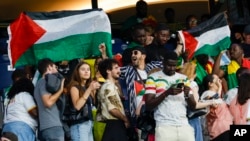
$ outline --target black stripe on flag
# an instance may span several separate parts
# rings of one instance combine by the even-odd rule
[[[223,12],[221,13],[220,13],[214,16],[208,20],[204,22],[199,24],[199,25],[189,30],[186,31],[194,37],[197,37],[206,32],[210,30],[211,30],[222,27],[228,25],[225,13]]]
[[[102,9],[88,9],[84,10],[68,10],[60,11],[44,12],[23,12],[32,19],[35,20],[44,20],[55,19],[65,17],[81,14],[87,13],[93,11],[102,11]]]

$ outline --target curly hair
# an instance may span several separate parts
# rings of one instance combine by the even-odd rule
[[[8,98],[11,99],[21,92],[27,92],[33,96],[34,90],[34,86],[31,80],[27,78],[21,78],[15,82],[14,83],[10,89],[7,95]]]

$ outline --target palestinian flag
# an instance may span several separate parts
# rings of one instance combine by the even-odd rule
[[[224,12],[216,15],[210,19],[189,30],[183,31],[185,30],[179,31],[179,33],[184,45],[184,49],[189,53],[189,59],[196,55],[202,54],[206,54],[212,56],[217,56],[221,51],[226,49],[230,47],[230,42],[231,44],[230,37],[230,29],[228,25],[225,13]]]
[[[136,95],[136,96],[143,95],[144,95],[145,91],[144,85],[141,83],[137,81],[134,81],[134,87]]]
[[[8,27],[9,40],[8,47],[8,52],[12,67],[27,65],[33,65],[37,64],[38,60],[45,58],[49,58],[56,62],[64,60],[70,60],[78,58],[88,58],[101,55],[98,47],[100,43],[105,43],[107,48],[107,54],[110,58],[112,56],[111,39],[111,27],[109,19],[106,13],[100,9],[93,9],[89,10],[69,11],[40,12],[25,12],[21,13],[19,17],[12,23]]]

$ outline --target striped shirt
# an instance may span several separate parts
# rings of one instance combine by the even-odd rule
[[[156,125],[162,124],[169,125],[177,126],[188,125],[188,120],[186,115],[187,113],[187,104],[184,97],[184,92],[181,93],[176,95],[169,95],[155,108],[154,117],[156,121]],[[174,75],[170,76],[166,75],[161,71],[153,73],[149,76],[146,82],[146,90],[145,94],[154,94],[157,96],[161,95],[162,93],[171,87],[171,85],[181,82],[187,81],[187,77],[184,75],[176,72]]]

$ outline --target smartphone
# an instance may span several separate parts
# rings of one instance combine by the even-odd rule
[[[184,87],[184,83],[178,83],[177,86],[177,88],[183,88]]]
[[[175,88],[183,88],[184,87],[184,83],[176,83],[178,84],[174,84],[170,87]]]

